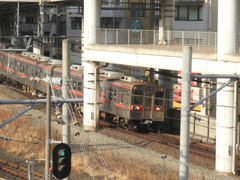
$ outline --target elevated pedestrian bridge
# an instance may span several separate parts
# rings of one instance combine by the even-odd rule
[[[159,31],[152,31],[142,30],[134,33],[132,30],[122,29],[97,29],[96,34],[96,44],[91,44],[84,47],[84,56],[85,60],[110,63],[137,67],[160,68],[158,69],[181,71],[182,69],[183,46],[192,46],[193,50],[192,57],[192,71],[197,73],[210,74],[219,73],[216,68],[220,65],[225,67],[230,70],[231,74],[240,73],[240,55],[238,46],[239,42],[235,41],[236,48],[232,54],[224,55],[224,60],[217,60],[217,33],[213,32],[171,31],[164,32],[164,34],[160,34]],[[236,33],[236,37],[240,36]]]

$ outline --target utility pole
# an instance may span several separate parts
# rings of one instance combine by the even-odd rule
[[[51,87],[49,83],[47,86],[47,94],[46,111],[47,118],[46,127],[46,153],[45,170],[45,178],[46,180],[51,179],[49,176],[50,172],[49,174],[50,164],[50,147],[51,131]]]
[[[62,56],[63,66],[62,81],[62,97],[64,98],[68,98],[69,86],[70,67],[69,66],[70,56],[69,52],[70,46],[70,41],[67,39],[66,39],[62,41]],[[70,147],[70,126],[68,125],[70,121],[69,105],[68,103],[64,103],[63,106],[62,115],[62,119],[64,123],[62,126],[62,142],[69,145]],[[66,179],[70,180],[70,179],[69,175]]]
[[[189,153],[190,123],[190,99],[191,83],[191,79],[192,59],[192,47],[188,46],[184,46],[183,49],[182,73],[182,89],[181,110],[181,114],[180,143],[180,163],[179,176],[179,180],[188,180],[188,173],[189,169],[188,167],[189,157]]]

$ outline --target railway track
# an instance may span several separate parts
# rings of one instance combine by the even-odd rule
[[[30,172],[29,175],[28,173],[28,169],[24,167],[18,165],[2,159],[0,159],[0,178],[13,179],[15,180],[29,179]],[[32,173],[30,174],[34,176],[31,176],[33,180],[40,180],[44,178],[43,174],[39,173],[34,171],[35,172],[31,172]]]
[[[117,127],[112,124],[112,123],[101,120],[100,121],[100,125],[107,127],[113,127],[122,132],[126,134],[130,134],[134,136],[146,139],[152,142],[154,142],[168,146],[174,148],[178,150],[180,149],[180,136],[178,135],[163,133],[157,134],[159,133],[140,133]],[[207,159],[214,162],[215,160],[215,155],[216,149],[214,144],[206,143],[204,143],[199,140],[191,140],[190,144],[189,151],[192,155],[196,155],[200,157],[202,157],[202,159]],[[237,164],[238,170],[240,173],[240,151],[237,155]]]
[[[130,134],[134,136],[146,139],[150,141],[165,145],[178,149],[180,148],[180,139],[179,135],[175,135],[166,133],[159,133],[161,134],[153,133],[140,133],[117,127],[115,128],[119,130],[120,131]],[[210,145],[195,141],[195,142],[190,143],[190,153],[191,153],[213,160],[215,159],[215,147],[214,145]],[[113,124],[102,120],[100,121],[100,125],[111,127],[113,126]]]

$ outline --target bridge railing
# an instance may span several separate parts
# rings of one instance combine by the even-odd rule
[[[175,50],[179,49],[184,45],[193,45],[193,51],[198,52],[213,53],[217,53],[217,32],[213,32],[191,31],[173,31],[167,30],[169,31],[148,30],[144,30],[122,29],[97,29],[96,36],[96,44],[109,44],[118,46],[122,46],[135,47],[144,45],[145,46],[153,48],[158,48],[170,50]],[[240,38],[239,34],[236,34],[235,43],[236,47],[234,53],[234,54],[238,54],[239,52],[238,50]]]

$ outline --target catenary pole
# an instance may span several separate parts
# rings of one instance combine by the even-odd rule
[[[50,172],[49,174],[50,164],[50,147],[51,131],[51,88],[49,83],[47,86],[47,94],[46,111],[47,118],[46,127],[46,153],[45,170],[45,179],[52,179],[49,176]]]
[[[188,46],[184,46],[183,49],[182,73],[182,89],[181,110],[181,114],[180,143],[180,160],[179,179],[182,180],[188,180],[188,172],[189,152],[189,148],[190,128],[190,103],[191,79],[192,59],[192,47]]]
[[[233,114],[234,112],[233,117],[233,145],[232,152],[233,150],[232,157],[232,173],[235,174],[237,173],[237,148],[238,150],[237,143],[237,133],[238,127],[237,129],[238,125],[238,86],[239,80],[235,80],[234,85],[234,109]]]
[[[70,56],[69,52],[70,46],[70,41],[67,39],[66,39],[62,41],[62,54],[63,64],[62,83],[62,97],[64,98],[68,98],[69,86],[70,67],[69,66]],[[68,125],[70,121],[69,105],[68,103],[64,103],[63,106],[62,114],[62,118],[63,122],[65,122],[62,126],[62,142],[67,144],[70,145],[70,126]],[[70,180],[70,179],[69,175],[66,179],[65,177],[66,180]]]

